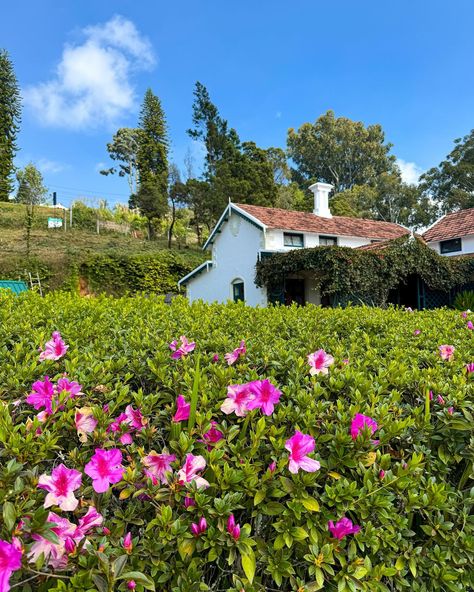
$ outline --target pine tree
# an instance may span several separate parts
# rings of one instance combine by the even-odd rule
[[[17,135],[21,118],[21,100],[18,82],[14,72],[13,65],[6,50],[0,50],[0,201],[9,201],[9,196],[13,189],[13,175],[15,170],[13,160],[18,149],[16,143]]]
[[[149,88],[145,94],[139,118],[139,143],[137,164],[139,179],[139,189],[133,203],[139,207],[148,219],[149,224],[150,238],[153,234],[152,219],[162,217],[168,210],[168,155],[169,143],[165,115],[159,98]]]

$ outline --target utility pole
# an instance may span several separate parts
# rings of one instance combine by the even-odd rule
[[[71,201],[69,213],[70,215],[70,229],[72,228],[73,220],[73,202]]]

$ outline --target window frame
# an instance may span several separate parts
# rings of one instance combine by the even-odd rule
[[[449,240],[440,241],[440,253],[442,254],[446,254],[460,252],[462,251],[462,239],[463,238],[459,237],[458,238],[448,239]],[[450,244],[448,243],[459,245],[459,248],[446,248],[446,243]]]
[[[283,242],[285,247],[300,248],[304,248],[304,233],[292,232],[284,232],[283,235]],[[291,237],[291,239],[298,237],[301,239],[301,244],[293,244],[293,242],[290,244],[287,243],[287,237]]]
[[[338,244],[338,237],[336,236],[323,235],[319,235],[318,238],[318,242],[319,246],[337,246]],[[330,244],[326,244],[328,243],[323,244],[322,245],[321,240],[329,240],[334,241]]]
[[[240,278],[236,278],[231,282],[232,292],[232,299],[235,303],[240,301],[245,302],[245,284],[244,280]],[[241,291],[241,295],[236,294],[236,289],[240,291]]]

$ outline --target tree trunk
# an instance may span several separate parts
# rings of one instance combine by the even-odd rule
[[[172,215],[171,222],[168,233],[168,248],[171,249],[172,240],[174,224],[175,224],[176,213],[176,209],[174,201],[172,203]]]

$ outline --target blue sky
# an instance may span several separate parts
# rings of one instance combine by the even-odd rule
[[[196,79],[205,84],[222,115],[237,129],[242,140],[253,140],[262,146],[285,146],[287,129],[315,119],[330,108],[340,116],[382,125],[408,177],[439,163],[451,149],[453,139],[468,133],[474,126],[474,38],[472,34],[473,0],[358,0],[313,0],[191,1],[68,0],[12,1],[1,9],[0,45],[10,52],[21,85],[25,103],[17,164],[35,161],[43,170],[47,186],[58,193],[61,203],[83,196],[92,201],[105,197],[111,204],[128,200],[126,180],[102,176],[96,171],[109,163],[105,146],[118,126],[135,126],[141,98],[148,85],[161,97],[170,129],[173,160],[181,167],[188,148],[194,153],[198,167],[200,151],[185,134],[191,123],[192,90]]]

